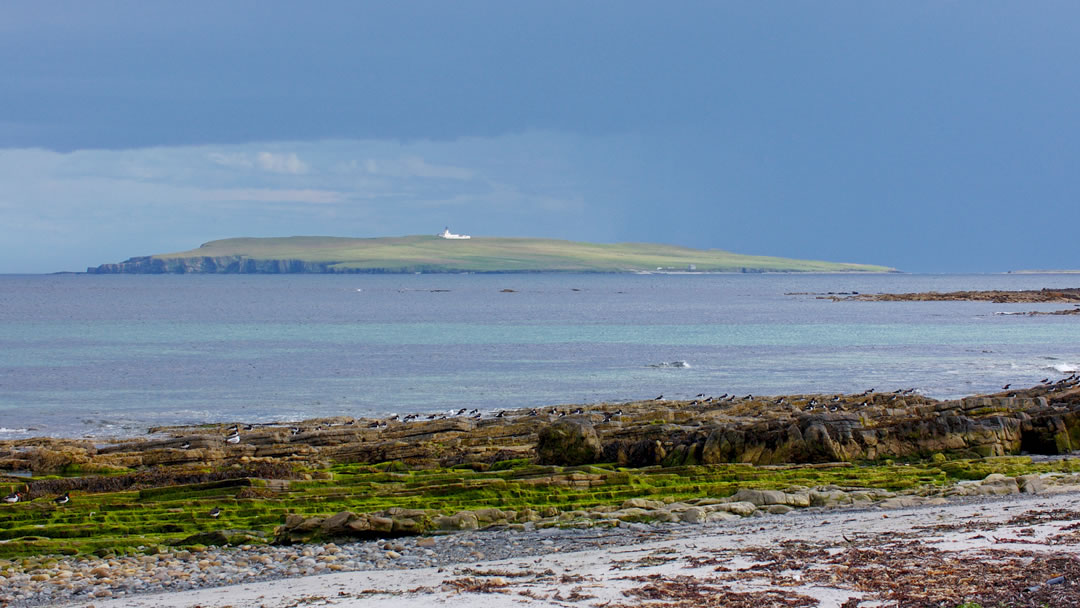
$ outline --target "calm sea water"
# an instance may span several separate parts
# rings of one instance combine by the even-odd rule
[[[766,394],[879,390],[914,387],[930,397],[946,398],[999,389],[1004,384],[1031,385],[1048,376],[1059,377],[1080,367],[1080,317],[1008,316],[993,313],[1061,309],[1067,305],[1003,305],[965,302],[837,303],[789,292],[897,292],[970,289],[1030,289],[1075,286],[1073,277],[1056,275],[551,275],[236,276],[110,275],[0,276],[0,436],[112,436],[142,433],[153,425],[223,421],[266,422],[335,415],[367,416],[467,408],[495,409],[557,404],[730,393]],[[652,367],[681,360],[690,367]]]

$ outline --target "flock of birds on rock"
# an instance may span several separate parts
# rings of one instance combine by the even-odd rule
[[[9,494],[3,498],[5,503],[12,504],[26,502],[26,498],[27,494],[21,491],[17,491]],[[69,492],[51,499],[56,506],[68,505],[71,501],[71,497]],[[222,511],[219,507],[215,507],[207,513],[208,516],[215,519],[221,515]]]
[[[7,503],[12,504],[24,501],[26,494],[22,492],[13,492],[4,497],[4,502]],[[70,502],[70,493],[66,493],[56,497],[51,501],[58,506],[64,505]]]
[[[837,394],[829,398],[812,397],[797,405],[791,397],[781,396],[774,399],[759,397],[749,394],[741,397],[726,393],[714,397],[701,392],[688,402],[689,406],[715,405],[727,403],[757,401],[774,405],[798,407],[805,412],[823,411],[836,412],[848,407],[867,407],[881,402],[875,387],[858,394]],[[407,423],[419,420],[445,420],[464,417],[473,420],[482,420],[486,414],[478,409],[461,408],[443,413],[419,414],[394,414],[383,420],[368,422],[367,428],[376,430],[386,428],[392,423]],[[524,415],[529,417],[550,416],[562,417],[586,414],[585,408],[563,409],[556,407],[532,408]],[[1069,376],[1055,382],[1048,377],[1041,380],[1040,386],[1049,387],[1048,392],[1054,392],[1080,384],[1080,374],[1074,372]],[[242,425],[234,424],[226,429],[225,443],[236,445],[241,442],[240,428],[246,431],[254,430],[251,424]],[[893,390],[884,402],[889,403],[918,392],[915,388]],[[602,423],[606,423],[623,414],[622,409],[611,411],[599,410],[595,413],[603,416]],[[351,426],[357,424],[354,419],[343,423],[320,425],[309,430],[320,431],[335,426]],[[506,410],[499,410],[490,417],[500,419],[511,413]],[[290,427],[290,432],[293,436],[306,432],[301,427]],[[10,503],[18,502],[19,497],[12,493],[4,499]],[[662,394],[648,401],[655,402],[668,402]],[[190,449],[191,443],[186,441],[180,445],[180,449]],[[1011,383],[1003,386],[1001,390],[1009,390]],[[1010,393],[1009,397],[1015,397],[1017,393]]]
[[[823,401],[814,396],[802,404],[802,410],[808,412],[820,409],[835,412],[845,406],[865,407],[875,402],[876,388],[871,388],[858,395],[837,394]],[[752,393],[740,398],[725,393],[717,397],[701,393],[689,402],[690,406],[750,401],[754,399]],[[1048,377],[1041,380],[1038,384],[1051,393],[1080,385],[1080,373],[1074,372],[1069,376],[1055,382]],[[531,408],[526,415],[531,417],[581,415],[586,412],[581,406],[571,410],[561,409],[557,407]],[[425,416],[426,420],[445,419],[466,416],[471,419],[482,419],[483,413],[479,410],[463,408],[443,414],[433,414]],[[386,420],[370,423],[369,428],[385,428],[389,422],[410,422],[421,418],[421,414],[410,414],[403,416],[395,413]],[[226,429],[226,443],[239,444],[241,428],[246,431],[254,430],[254,426],[250,424],[241,425],[235,424]],[[26,493],[17,490],[4,497],[4,503],[13,504],[26,501]],[[917,392],[915,388],[896,390],[888,393],[890,402]],[[611,411],[600,411],[606,424],[624,413],[622,408]],[[51,499],[56,506],[62,506],[71,502],[70,492]],[[761,399],[774,405],[795,405],[784,395],[773,400]],[[217,519],[222,513],[221,508],[215,507],[206,516]],[[501,419],[508,413],[501,409],[492,416]],[[299,427],[290,427],[291,434],[296,435],[304,431]],[[660,395],[650,401],[659,402],[665,401],[664,395]],[[180,447],[185,450],[191,447],[191,442],[184,442]],[[343,426],[355,425],[355,420],[348,420]],[[1012,384],[1003,385],[1002,390],[1009,390]],[[1010,393],[1009,397],[1015,397],[1017,393]],[[325,427],[319,426],[313,430],[320,430]]]

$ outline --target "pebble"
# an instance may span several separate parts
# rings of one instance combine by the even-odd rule
[[[193,553],[188,550],[164,551],[154,555],[134,555],[105,559],[82,556],[51,559],[46,568],[44,559],[6,564],[0,579],[0,603],[10,608],[27,608],[142,594],[241,584],[322,573],[364,570],[452,566],[456,564],[475,564],[477,560],[533,556],[557,551],[594,548],[596,535],[607,537],[610,545],[632,544],[641,540],[641,534],[618,528],[592,531],[588,540],[582,539],[581,531],[553,528],[531,532],[511,531],[468,531],[446,536],[410,538],[392,541],[373,541],[344,544],[281,546],[250,545],[228,548],[208,547],[205,552]],[[648,529],[655,532],[663,525]]]

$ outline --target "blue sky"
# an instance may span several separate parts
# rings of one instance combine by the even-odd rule
[[[1070,230],[1080,216],[1080,5],[1066,2],[384,2],[43,2],[14,0],[0,4],[0,273],[75,270],[136,255],[185,250],[219,237],[305,234],[367,237],[438,232],[444,226],[476,235],[537,236],[608,242],[647,241],[759,254],[884,264],[915,272],[994,272],[1015,269],[1080,267]]]

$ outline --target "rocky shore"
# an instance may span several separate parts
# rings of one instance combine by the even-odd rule
[[[644,606],[661,599],[670,607],[726,606],[915,607],[982,601],[985,605],[1074,607],[1080,605],[1080,488],[1080,475],[1025,498],[999,495],[1000,480],[971,484],[971,488],[996,488],[972,498],[889,499],[855,508],[815,507],[795,512],[754,510],[751,516],[720,521],[637,524],[590,530],[555,528],[512,530],[506,528],[384,541],[292,546],[247,546],[174,551],[108,559],[62,559],[16,574],[5,564],[0,603],[11,607],[54,605],[149,607],[185,606],[278,607],[310,605],[361,606],[427,606],[432,602],[456,606]]]
[[[17,501],[0,507],[0,606],[56,604],[63,601],[196,588],[343,571],[445,567],[450,564],[579,549],[584,538],[631,544],[664,530],[712,530],[749,521],[807,513],[945,507],[952,501],[1069,492],[1080,483],[1080,463],[1072,455],[1080,446],[1080,378],[1075,375],[1028,388],[941,402],[909,388],[856,394],[763,396],[701,395],[692,401],[655,400],[631,403],[418,414],[380,420],[341,418],[286,424],[229,423],[207,427],[160,427],[144,439],[108,441],[39,438],[0,442],[0,488],[19,493]]]
[[[0,471],[26,471],[44,475],[71,469],[142,472],[122,477],[65,479],[27,487],[31,495],[72,490],[117,489],[172,481],[166,468],[190,483],[213,478],[191,472],[186,466],[243,466],[273,477],[286,476],[292,464],[395,462],[408,469],[465,466],[483,469],[498,463],[523,459],[543,465],[570,466],[612,462],[622,467],[675,466],[730,463],[769,465],[863,461],[928,457],[936,453],[971,458],[1017,454],[1064,454],[1080,448],[1080,376],[1076,374],[1025,389],[1007,388],[998,393],[941,401],[920,395],[914,388],[879,391],[871,389],[859,394],[817,394],[774,396],[702,395],[691,401],[652,400],[639,402],[515,409],[484,413],[473,411],[415,414],[381,420],[338,418],[283,424],[246,424],[242,421],[211,426],[154,428],[147,439],[103,442],[90,440],[37,438],[0,441]]]
[[[1045,288],[1040,290],[995,290],[944,292],[930,292],[891,294],[887,293],[879,294],[844,293],[817,294],[818,298],[836,301],[983,301],[997,303],[1080,303],[1080,288]]]

